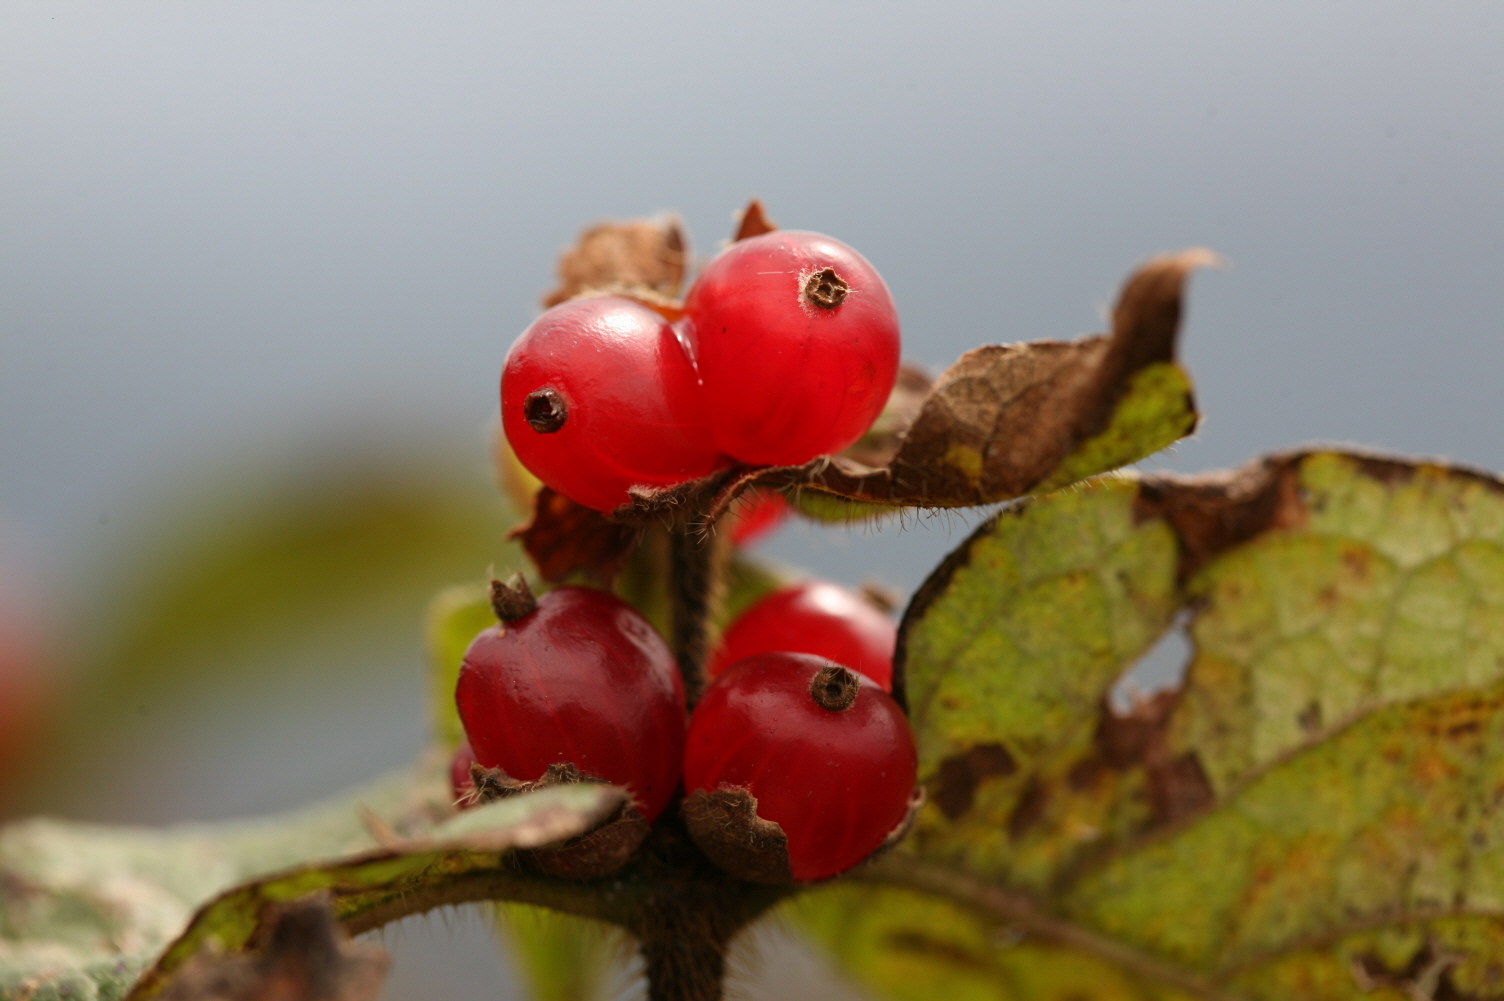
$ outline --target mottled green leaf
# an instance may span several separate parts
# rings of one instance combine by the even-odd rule
[[[1276,764],[1199,821],[1120,855],[1087,875],[1066,895],[1066,909],[1101,931],[1197,970],[1230,975],[1267,998],[1289,996],[1267,988],[1281,977],[1258,968],[1271,964],[1311,965],[1288,954],[1310,953],[1312,944],[1385,927],[1402,928],[1424,919],[1468,918],[1498,929],[1504,892],[1504,687],[1459,692],[1375,711],[1329,739]],[[1504,956],[1497,933],[1478,939],[1490,952],[1460,954],[1477,977],[1493,969],[1493,997],[1504,983]],[[1382,963],[1389,969],[1405,969],[1411,957]],[[1424,936],[1409,947],[1413,955],[1428,941]]]
[[[1255,768],[1379,705],[1504,678],[1504,491],[1497,482],[1432,465],[1404,466],[1326,452],[1281,465],[1270,481],[1286,494],[1275,513],[1282,530],[1215,561],[1193,581],[1189,597],[1201,607],[1190,628],[1197,649],[1187,692],[1173,722],[1174,745],[1195,750],[1214,788],[1225,791]]]
[[[1077,950],[1036,940],[1012,923],[953,903],[934,895],[909,890],[847,883],[821,888],[785,905],[781,912],[823,948],[843,972],[883,1001],[1013,1001],[1020,998],[1035,1001],[1170,1001],[1191,996],[1178,989]]]
[[[558,787],[506,800],[451,817],[446,783],[438,767],[429,767],[417,784],[404,774],[331,807],[267,821],[153,830],[31,820],[0,828],[0,997],[117,998],[149,963],[154,970],[136,985],[132,998],[152,997],[172,971],[212,940],[219,949],[244,947],[260,921],[263,905],[328,891],[341,921],[354,932],[443,903],[513,897],[544,903],[569,894],[504,862],[507,851],[562,840],[586,830],[622,802],[619,789],[592,784]]]
[[[244,949],[257,929],[265,905],[293,900],[318,892],[328,892],[336,915],[345,927],[356,933],[443,904],[518,896],[546,897],[545,881],[525,875],[505,862],[510,849],[538,847],[583,833],[620,805],[625,795],[614,787],[584,783],[551,787],[478,807],[430,830],[426,836],[332,862],[306,864],[246,883],[223,893],[199,909],[184,932],[174,940],[134,985],[129,1001],[146,1001],[157,994],[175,969],[207,945],[224,950]]]
[[[1009,912],[988,911],[989,893],[1025,901],[1027,936],[1135,972],[1158,963],[1209,997],[1287,998],[1496,996],[1504,984],[1499,804],[1504,796],[1504,483],[1470,471],[1335,452],[1281,456],[1220,476],[1102,480],[1009,509],[981,528],[918,592],[901,628],[900,659],[930,797],[913,838],[883,865],[888,876],[1006,922]],[[1114,711],[1109,692],[1159,634],[1183,620],[1194,650],[1183,687]],[[1000,996],[1051,997],[1046,988],[1009,987]]]
[[[1135,519],[1136,483],[1122,479],[1102,481],[1087,489],[1056,495],[1006,511],[981,529],[930,579],[911,604],[903,631],[906,690],[920,752],[920,777],[931,788],[931,800],[913,840],[927,856],[947,858],[978,871],[1030,884],[1045,884],[1065,854],[1095,833],[1121,804],[1072,803],[1073,809],[1045,825],[1028,812],[1046,807],[1041,789],[1068,784],[1070,769],[1092,753],[1104,694],[1121,672],[1168,626],[1178,606],[1176,539],[1168,524]],[[1144,819],[1130,804],[1127,821]]]
[[[0,828],[0,998],[31,981],[43,997],[118,997],[144,964],[183,927],[198,904],[239,881],[314,858],[330,858],[375,847],[371,818],[393,830],[412,834],[424,830],[440,812],[445,794],[432,768],[420,782],[405,774],[387,779],[327,806],[267,820],[158,829],[109,827],[44,819],[23,820]]]

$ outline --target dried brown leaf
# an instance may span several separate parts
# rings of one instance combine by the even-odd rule
[[[687,248],[682,229],[676,218],[601,223],[583,232],[575,244],[561,255],[558,263],[559,285],[543,296],[543,306],[550,307],[587,292],[601,291],[637,293],[649,301],[671,299],[679,293],[685,275]]]
[[[519,538],[544,580],[559,581],[578,571],[584,573],[607,585],[615,578],[641,533],[641,528],[636,525],[610,520],[603,514],[579,504],[545,486],[535,494],[533,517],[528,523],[512,530],[508,538]]]

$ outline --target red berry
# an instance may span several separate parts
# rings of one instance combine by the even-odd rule
[[[732,543],[738,546],[750,545],[778,527],[788,515],[790,508],[782,494],[769,490],[756,489],[743,498],[743,503],[731,511],[729,521]]]
[[[874,268],[854,250],[831,238],[816,233],[781,230],[737,242],[708,264],[686,295],[683,325],[705,386],[715,440],[721,451],[743,462],[757,464],[800,464],[818,455],[837,452],[859,439],[883,409],[897,376],[900,349],[898,316],[888,289]]]
[[[535,609],[480,633],[464,654],[456,692],[459,713],[477,762],[522,783],[540,780],[551,764],[572,763],[580,772],[630,789],[648,822],[660,813],[677,785],[682,758],[686,708],[682,682],[672,653],[650,624],[625,602],[603,591],[565,586],[538,597]]]
[[[454,804],[462,809],[466,808],[472,803],[475,786],[472,779],[471,768],[475,761],[474,754],[468,742],[462,742],[452,758],[450,768],[450,783]]]
[[[711,684],[691,717],[684,761],[685,793],[743,788],[756,800],[757,817],[780,825],[787,840],[789,868],[797,881],[826,878],[852,867],[877,849],[906,817],[917,772],[917,752],[906,717],[892,698],[871,682],[825,660],[805,654],[771,653],[749,658],[734,665]]]
[[[698,375],[672,327],[660,315],[632,300],[610,297],[568,301],[545,312],[520,336],[508,354],[501,380],[501,420],[508,440],[522,464],[550,487],[583,505],[607,512],[628,501],[628,486],[665,486],[708,474],[721,462],[711,437]]]
[[[757,654],[779,651],[789,651],[817,655],[857,671],[886,690],[891,689],[892,665],[897,633],[895,622],[859,594],[838,584],[822,581],[808,581],[769,593],[744,612],[726,631],[709,665],[713,677],[738,661]]]

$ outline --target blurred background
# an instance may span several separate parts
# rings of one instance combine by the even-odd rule
[[[291,807],[408,762],[424,742],[421,611],[435,589],[517,562],[502,533],[517,519],[491,484],[488,444],[501,359],[551,281],[555,254],[591,221],[677,211],[704,257],[731,231],[733,212],[756,194],[781,225],[829,232],[861,250],[885,275],[903,315],[906,355],[937,370],[978,343],[1070,337],[1100,329],[1119,282],[1146,255],[1196,244],[1215,248],[1231,266],[1194,278],[1183,343],[1206,420],[1197,436],[1145,465],[1190,472],[1314,439],[1504,466],[1504,7],[1490,3],[1364,3],[690,4],[5,4],[0,13],[0,809],[129,822],[210,820]],[[787,525],[760,552],[850,584],[871,578],[908,593],[977,519],[951,515],[854,530]],[[386,997],[520,997],[516,970],[475,911],[405,922],[385,935],[397,959]],[[769,962],[742,977],[742,997],[788,997],[820,976],[817,962],[773,937]]]

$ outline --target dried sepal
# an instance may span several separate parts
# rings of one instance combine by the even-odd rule
[[[585,880],[600,878],[615,873],[634,855],[651,829],[642,813],[627,799],[619,807],[603,819],[599,825],[558,845],[519,852],[521,858],[546,874],[566,879]],[[549,765],[541,779],[529,782],[513,779],[500,769],[488,768],[477,763],[471,765],[472,802],[484,803],[557,785],[590,782],[605,784],[602,779],[582,772],[573,763],[562,762]]]
[[[737,228],[732,238],[733,243],[775,231],[780,227],[767,216],[760,199],[753,198],[737,217]]]
[[[504,582],[494,579],[489,584],[489,595],[492,608],[499,621],[504,623],[513,621],[532,613],[537,607],[537,602],[524,576],[520,573],[514,573],[508,581]]]
[[[681,815],[696,845],[720,869],[745,882],[773,885],[793,883],[786,836],[781,825],[757,816],[757,800],[746,788],[723,786],[712,791],[696,790],[682,802]]]
[[[584,573],[602,584],[608,584],[614,579],[640,536],[640,526],[610,519],[604,515],[544,486],[535,494],[533,516],[529,522],[512,530],[507,537],[519,539],[545,581],[559,581],[574,573]]]
[[[684,280],[687,257],[687,245],[678,219],[671,218],[601,223],[583,232],[574,245],[563,253],[558,262],[559,285],[542,297],[545,308],[589,292],[607,292],[617,294],[635,294],[656,301],[670,300],[678,294]]]

